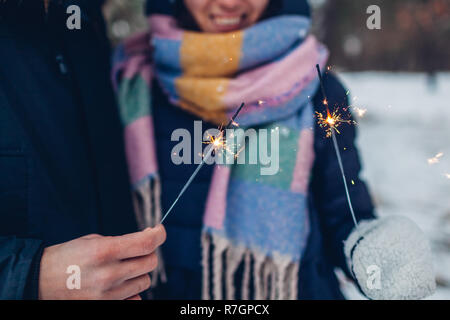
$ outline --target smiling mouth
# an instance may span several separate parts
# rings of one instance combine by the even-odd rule
[[[229,31],[239,29],[243,24],[247,16],[246,14],[241,14],[243,15],[227,16],[210,15],[210,18],[212,22],[216,27],[217,28],[222,31]]]

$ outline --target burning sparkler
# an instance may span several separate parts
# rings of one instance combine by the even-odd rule
[[[210,136],[210,141],[207,143],[212,145],[211,146],[208,151],[204,156],[201,163],[197,167],[186,183],[183,187],[178,195],[172,204],[169,209],[163,217],[160,223],[162,224],[166,218],[173,209],[181,197],[190,185],[203,166],[210,157],[215,150],[223,149],[226,145],[224,138],[224,134],[225,130],[230,128],[236,124],[235,120],[245,104],[242,103],[229,122],[225,128],[221,129],[219,134],[216,137]]]
[[[239,144],[232,143],[228,140],[229,138],[233,139],[235,137],[233,132],[228,134],[226,131],[229,127],[239,127],[239,124],[232,120],[230,123],[230,126],[228,126],[224,129],[221,127],[219,127],[219,134],[215,136],[208,133],[207,136],[207,140],[202,143],[213,146],[211,148],[222,156],[225,152],[228,155],[233,155],[234,159],[237,159],[242,150],[246,147],[242,146],[238,143]]]
[[[316,112],[319,126],[325,129],[327,134],[327,137],[331,137],[333,142],[334,147],[338,161],[339,166],[343,180],[346,193],[347,200],[355,227],[356,227],[358,231],[358,223],[356,219],[351,200],[342,161],[341,155],[339,149],[338,143],[336,137],[336,132],[340,133],[337,129],[342,123],[346,123],[351,124],[355,122],[343,119],[341,115],[339,114],[337,109],[330,113],[328,106],[328,101],[326,93],[323,82],[320,66],[317,64],[316,66],[320,82],[322,92],[324,99],[324,104],[326,107],[326,118],[323,114]]]
[[[332,136],[333,130],[340,134],[340,132],[337,128],[343,123],[352,124],[356,123],[354,121],[350,120],[343,119],[341,115],[338,113],[338,109],[335,109],[332,113],[329,111],[328,104],[327,100],[325,99],[323,103],[327,106],[326,111],[326,115],[316,111],[316,116],[318,120],[318,123],[320,127],[325,129],[326,133],[326,137],[329,138]]]

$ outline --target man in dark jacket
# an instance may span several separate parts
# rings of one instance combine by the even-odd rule
[[[130,194],[122,138],[122,132],[109,79],[109,50],[100,9],[102,0],[89,0],[69,1],[8,0],[0,2],[0,273],[0,299],[67,299],[76,298],[119,299],[136,298],[151,285],[148,274],[157,264],[155,250],[165,239],[165,230],[161,227],[137,232]],[[65,24],[69,16],[66,12],[68,4],[81,7],[81,30],[69,30]]]

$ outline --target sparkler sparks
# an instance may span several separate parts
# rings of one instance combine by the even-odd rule
[[[220,128],[220,133],[216,137],[210,136],[210,141],[207,143],[212,144],[213,147],[209,148],[208,152],[204,156],[201,163],[197,167],[186,183],[183,187],[178,195],[170,207],[161,220],[160,223],[161,225],[173,209],[181,197],[185,192],[192,182],[200,170],[212,154],[214,150],[223,149],[226,145],[224,138],[224,134],[225,130],[230,128],[236,123],[235,120],[241,111],[245,104],[242,103],[231,119],[227,125],[224,129]]]
[[[213,145],[216,149],[220,147],[223,147],[225,143],[223,132],[222,129],[219,134],[216,136],[215,136],[208,134],[207,139],[210,139],[207,141],[203,142],[204,144]]]
[[[336,131],[339,135],[340,133],[341,132],[337,129],[341,124],[345,123],[350,124],[355,124],[355,122],[351,120],[345,119],[343,118],[341,114],[338,113],[338,109],[335,109],[331,114],[327,106],[326,114],[322,114],[322,113],[316,111],[316,117],[318,121],[318,123],[320,127],[325,129],[326,133],[326,137],[329,138],[332,136],[333,131]],[[326,105],[328,104],[323,103]]]
[[[450,173],[445,173],[444,176],[448,179],[450,179]]]
[[[341,155],[338,144],[336,136],[336,132],[339,133],[339,132],[336,128],[343,123],[347,123],[351,124],[353,122],[350,120],[345,120],[338,114],[336,109],[332,114],[329,110],[327,103],[326,105],[326,119],[323,114],[319,113],[317,114],[318,122],[319,126],[325,129],[327,133],[327,137],[331,137],[332,139],[342,177],[345,189],[347,200],[352,218],[357,231],[358,229],[358,224],[353,208],[343,165]],[[317,63],[316,67],[324,100],[328,102],[327,97],[323,83],[322,75],[320,69],[320,67]]]
[[[440,158],[444,155],[442,152],[437,153],[434,157],[430,158],[427,160],[430,165],[438,163]]]
[[[211,145],[215,152],[221,156],[225,153],[229,155],[233,155],[234,158],[237,159],[242,150],[246,147],[242,145],[229,142],[226,138],[234,138],[234,134],[232,131],[229,135],[228,132],[225,137],[225,130],[219,129],[220,133],[216,136],[208,134],[207,141],[202,142],[205,144]],[[231,125],[233,127],[239,127],[239,124],[232,120]]]
[[[367,109],[365,109],[357,107],[352,107],[352,108],[360,118],[363,118],[365,115],[367,111]]]

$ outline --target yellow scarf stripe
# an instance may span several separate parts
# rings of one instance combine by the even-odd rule
[[[180,101],[179,104],[180,108],[181,108],[196,115],[203,120],[208,122],[213,123],[219,126],[224,125],[229,121],[229,117],[227,115],[225,110],[223,109],[213,112],[210,110],[206,110],[190,102],[186,101]]]
[[[238,70],[241,51],[243,38],[243,33],[239,32],[220,34],[201,34],[194,32],[185,32],[180,49],[180,56],[183,75],[190,76],[213,77],[223,77],[232,76]]]
[[[228,86],[229,80],[225,78],[218,78],[214,79],[208,78],[186,77],[181,77],[176,80],[176,87],[181,101],[189,102],[189,104],[200,106],[204,108],[208,108],[208,112],[212,113],[216,113],[221,110],[226,109],[222,101]],[[189,110],[197,114],[196,110]]]
[[[237,72],[239,65],[243,37],[243,33],[239,32],[222,34],[201,34],[193,32],[185,32],[180,49],[181,66],[183,71],[183,75],[175,80],[176,89],[182,103],[183,108],[205,119],[219,124],[226,120],[225,107],[223,102],[223,98],[226,93],[230,77]],[[207,106],[209,110],[201,109],[197,106]]]

